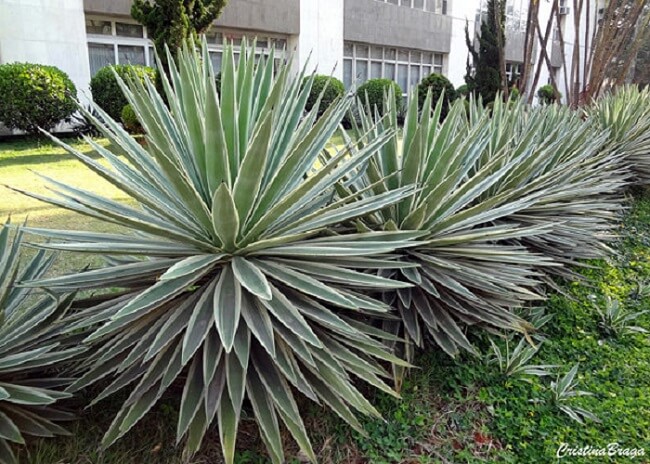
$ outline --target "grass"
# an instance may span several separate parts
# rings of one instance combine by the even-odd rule
[[[628,312],[647,310],[650,292],[640,291],[650,284],[650,196],[637,197],[621,229],[621,236],[614,259],[594,261],[581,271],[586,282],[560,282],[565,294],[551,294],[545,310],[554,316],[545,328],[547,340],[530,363],[559,365],[552,377],[506,376],[487,363],[490,346],[485,335],[473,339],[485,355],[477,357],[465,355],[455,361],[436,351],[420,354],[416,364],[420,366],[405,383],[402,402],[375,392],[368,392],[386,420],[364,420],[367,437],[350,431],[338,418],[307,402],[302,404],[321,463],[507,463],[557,463],[556,451],[562,442],[575,447],[602,447],[615,442],[626,448],[643,448],[650,454],[650,343],[647,334],[625,334],[605,328],[596,308],[604,308],[607,296],[620,302]],[[54,440],[36,440],[22,451],[21,462],[33,464],[126,464],[143,462],[155,464],[220,463],[218,433],[212,429],[200,454],[189,460],[175,443],[175,427],[179,392],[171,392],[131,432],[109,450],[100,451],[101,438],[119,408],[119,397],[86,409],[82,408],[97,392],[91,391],[66,406],[79,413],[80,420],[70,425],[72,436]],[[0,142],[0,183],[42,194],[48,192],[33,171],[124,201],[125,195],[88,171],[60,149],[47,142],[18,142]],[[30,226],[111,231],[117,228],[55,208],[1,187],[0,217],[11,213],[15,223],[28,219]],[[571,398],[566,405],[588,409],[601,420],[580,425],[560,410],[549,387],[555,375],[566,373],[575,363],[579,363],[578,388],[594,395]],[[237,463],[244,464],[267,463],[255,424],[245,419],[239,434]],[[618,456],[601,458],[573,457],[559,461],[575,463],[607,462],[649,462],[647,457]],[[64,254],[55,273],[78,268],[90,263],[88,257]],[[287,437],[286,443],[290,463],[302,462],[299,452]],[[650,330],[650,314],[642,314],[633,324]],[[92,154],[88,145],[71,140],[79,150]]]
[[[16,192],[12,188],[43,195],[51,195],[45,183],[37,174],[47,176],[69,185],[89,190],[113,199],[127,200],[125,194],[97,175],[85,168],[78,160],[47,139],[29,139],[14,141],[0,141],[0,221],[10,216],[13,223],[22,223],[26,221],[29,226],[59,229],[91,230],[105,232],[115,232],[119,227],[50,205]],[[89,264],[94,265],[100,264],[97,259],[77,254],[62,254],[53,268],[51,272],[58,273],[82,268]],[[83,153],[94,156],[94,152],[88,144],[74,139],[64,140]],[[109,143],[103,139],[98,142],[105,147]]]

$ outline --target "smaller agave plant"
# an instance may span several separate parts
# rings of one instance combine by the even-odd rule
[[[69,413],[55,408],[54,403],[71,395],[60,390],[70,381],[47,373],[47,369],[74,356],[83,351],[82,347],[72,345],[69,338],[65,344],[63,336],[64,321],[72,300],[71,296],[57,299],[48,294],[38,294],[32,289],[20,287],[16,283],[39,278],[45,274],[51,265],[53,257],[45,255],[43,251],[39,252],[24,266],[20,267],[20,250],[22,234],[20,228],[11,242],[9,222],[0,231],[0,464],[11,464],[19,462],[12,449],[12,444],[25,444],[25,436],[42,437],[51,437],[68,434],[57,422],[70,420],[74,417]]]
[[[545,224],[522,227],[512,223],[500,225],[497,221],[535,203],[535,196],[516,197],[509,192],[491,199],[483,194],[503,180],[515,163],[504,155],[496,156],[481,167],[480,162],[493,136],[490,129],[490,118],[484,114],[471,128],[466,121],[464,102],[453,105],[444,121],[440,124],[441,102],[432,110],[430,92],[420,113],[415,96],[410,103],[404,124],[403,137],[397,135],[397,113],[390,95],[385,100],[386,115],[382,115],[365,105],[365,111],[360,111],[360,123],[354,132],[355,142],[364,148],[387,133],[391,134],[389,142],[378,148],[378,155],[369,159],[367,169],[353,172],[339,190],[342,196],[383,194],[412,185],[419,186],[415,194],[357,221],[357,226],[369,230],[419,231],[419,245],[402,250],[401,261],[414,265],[397,270],[382,270],[380,275],[410,283],[412,287],[383,292],[384,301],[397,309],[400,321],[387,321],[381,326],[421,348],[430,340],[453,357],[462,349],[476,353],[466,333],[467,326],[478,325],[493,329],[513,330],[526,333],[534,328],[512,310],[541,297],[536,290],[539,275],[533,268],[549,263],[546,259],[518,245],[503,244],[502,241],[538,235],[546,230]],[[413,346],[408,342],[402,346],[407,360],[412,356]],[[403,370],[397,366],[394,373],[399,386]]]
[[[635,312],[628,311],[618,300],[612,298],[606,294],[604,308],[595,306],[600,318],[598,326],[602,334],[607,337],[611,337],[615,338],[624,335],[634,333],[648,333],[649,330],[634,324],[639,318],[650,311],[646,310]]]

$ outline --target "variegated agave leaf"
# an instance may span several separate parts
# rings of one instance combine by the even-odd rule
[[[12,241],[9,236],[8,222],[0,231],[0,432],[0,462],[4,464],[18,463],[11,444],[24,444],[27,436],[38,437],[51,437],[68,434],[57,422],[72,420],[73,416],[55,407],[56,401],[71,396],[62,390],[71,380],[53,376],[47,370],[81,352],[83,348],[66,343],[62,334],[65,328],[63,321],[71,302],[71,296],[57,300],[50,295],[40,295],[33,289],[18,287],[17,284],[25,280],[41,278],[51,265],[53,257],[46,257],[42,250],[24,265],[20,266],[20,251],[22,231],[18,228]]]
[[[533,289],[539,284],[535,267],[548,261],[520,246],[503,244],[503,240],[538,235],[547,229],[546,224],[521,227],[517,224],[499,225],[498,220],[535,203],[534,196],[523,196],[509,201],[485,197],[485,193],[503,180],[513,165],[505,156],[496,157],[484,166],[480,167],[480,161],[492,139],[489,117],[483,114],[471,128],[465,121],[463,102],[455,103],[444,121],[439,125],[441,103],[431,112],[430,96],[418,115],[417,98],[413,98],[409,106],[402,140],[395,135],[397,125],[395,108],[391,108],[386,117],[382,118],[367,108],[362,114],[356,142],[364,148],[386,133],[392,133],[390,141],[378,149],[378,156],[369,160],[367,170],[352,174],[340,192],[344,195],[361,192],[371,197],[415,184],[420,187],[415,195],[362,219],[361,224],[369,230],[418,230],[426,234],[425,243],[403,251],[401,260],[419,265],[396,271],[381,271],[383,277],[397,277],[415,287],[384,292],[385,303],[397,306],[402,320],[400,324],[388,323],[398,333],[403,326],[406,335],[421,347],[426,333],[452,357],[461,348],[474,351],[464,331],[467,325],[476,324],[525,332],[531,328],[510,309],[541,297]]]
[[[599,130],[609,133],[609,149],[621,153],[625,158],[626,162],[630,164],[634,178],[633,181],[641,185],[650,185],[650,89],[646,87],[641,90],[636,86],[629,85],[617,89],[613,92],[600,98],[585,110],[590,121]]]
[[[547,224],[551,228],[544,233],[517,239],[517,243],[562,265],[544,269],[547,274],[570,278],[577,278],[570,268],[580,264],[581,260],[602,258],[610,253],[607,243],[614,235],[619,216],[624,209],[623,188],[629,179],[629,171],[624,161],[624,155],[607,142],[607,133],[582,120],[574,111],[556,105],[531,108],[522,103],[505,105],[496,101],[491,113],[490,122],[492,136],[489,146],[481,160],[480,167],[490,164],[495,157],[501,157],[513,166],[500,181],[483,194],[485,200],[502,197],[506,201],[513,201],[520,197],[534,195],[536,202],[500,219],[500,223],[531,227]],[[476,105],[472,111],[475,115],[483,110]],[[548,278],[546,283],[553,284],[552,278]]]
[[[231,47],[224,51],[220,93],[214,87],[214,74],[205,43],[199,52],[190,43],[181,51],[177,66],[171,65],[170,76],[162,76],[168,107],[149,81],[121,86],[147,134],[144,148],[98,108],[106,123],[95,122],[117,150],[113,152],[88,139],[109,167],[67,146],[85,165],[131,196],[135,205],[129,206],[50,179],[57,198],[34,197],[123,227],[131,233],[113,234],[29,229],[54,241],[42,247],[89,253],[141,257],[137,260],[116,262],[114,266],[32,283],[59,291],[120,287],[123,292],[83,312],[75,329],[99,327],[87,339],[99,347],[86,361],[87,372],[71,387],[74,392],[102,378],[114,379],[98,400],[128,386],[132,392],[104,438],[107,446],[129,431],[178,377],[185,380],[178,424],[178,439],[186,437],[188,450],[197,451],[210,423],[217,421],[226,462],[233,463],[237,427],[247,397],[273,463],[284,462],[280,428],[283,423],[312,462],[316,460],[294,396],[294,390],[330,408],[357,429],[362,430],[352,410],[378,416],[377,411],[355,387],[354,378],[391,393],[381,361],[405,364],[385,350],[377,331],[357,318],[391,311],[385,302],[366,296],[366,292],[410,285],[363,272],[368,269],[401,267],[390,255],[393,251],[410,245],[417,234],[405,232],[332,233],[333,226],[389,207],[414,193],[410,185],[370,197],[334,197],[335,187],[347,173],[364,165],[393,134],[386,132],[361,149],[328,147],[329,141],[352,102],[343,99],[330,106],[319,119],[317,105],[308,113],[303,112],[313,79],[293,76],[287,63],[274,73],[274,57],[256,59],[254,47],[241,49],[238,61]],[[324,149],[334,150],[327,163],[316,163]]]

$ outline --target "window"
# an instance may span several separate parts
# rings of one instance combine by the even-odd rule
[[[118,45],[118,63],[127,63],[135,65],[146,65],[147,61],[145,57],[145,48],[140,46],[124,45]]]
[[[134,22],[91,17],[86,17],[86,28],[91,76],[95,75],[104,66],[116,64],[134,64],[152,66],[156,66],[153,44],[148,37],[146,28]],[[277,64],[284,60],[287,44],[287,37],[236,31],[222,31],[212,27],[205,33],[210,54],[210,58],[216,72],[221,69],[221,65],[223,48],[226,43],[232,43],[236,48],[240,45],[244,36],[250,42],[256,38],[256,56],[268,55],[273,48]],[[238,59],[238,49],[234,58]]]
[[[446,15],[448,14],[448,0],[426,0],[427,6],[426,10],[437,14]]]
[[[104,66],[115,64],[133,64],[155,66],[153,49],[143,26],[134,22],[118,21],[113,21],[109,19],[86,17],[86,28],[88,44],[89,61],[91,76]]]
[[[522,69],[522,63],[518,63],[506,62],[506,74],[508,82],[511,83],[515,82],[521,75]]]
[[[108,35],[112,35],[112,23],[109,21],[88,19],[86,21],[86,32],[89,34]]]
[[[421,10],[438,14],[446,15],[448,8],[448,0],[376,0],[383,3],[384,3]]]
[[[113,45],[89,43],[88,46],[91,75],[95,75],[97,71],[103,67],[108,65],[115,64],[115,51]]]
[[[344,47],[343,76],[344,85],[349,88],[354,84],[359,84],[370,78],[386,78],[396,81],[405,93],[424,78],[433,72],[442,74],[444,58],[442,54],[428,51],[400,49],[390,47],[372,46],[357,43],[345,42]]]
[[[119,22],[115,22],[116,30],[116,35],[123,37],[144,38],[144,29],[142,25]]]
[[[250,46],[255,41],[256,53],[256,57],[269,56],[272,50],[274,56],[276,69],[283,60],[284,62],[287,45],[287,38],[280,36],[270,36],[265,33],[255,33],[226,30],[217,32],[213,26],[206,32],[206,37],[210,37],[214,40],[208,39],[209,48],[211,59],[215,72],[219,72],[221,68],[223,50],[225,45],[230,44],[234,44],[235,61],[237,62],[239,58],[239,52],[238,48],[242,43],[244,37]]]

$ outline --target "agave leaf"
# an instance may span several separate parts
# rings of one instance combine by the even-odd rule
[[[53,365],[67,361],[85,350],[64,334],[64,326],[70,323],[68,312],[73,298],[63,295],[58,297],[36,292],[32,287],[17,287],[18,283],[27,280],[43,280],[54,260],[41,251],[23,266],[20,265],[21,258],[20,249],[24,231],[17,227],[12,241],[9,236],[10,226],[8,221],[0,231],[0,461],[8,463],[18,462],[8,442],[25,444],[25,435],[48,437],[68,434],[57,422],[70,419],[69,415],[63,414],[56,409],[55,403],[71,395],[61,391],[72,380],[59,377],[51,373],[43,374]]]
[[[214,294],[214,317],[217,329],[221,338],[222,343],[226,352],[230,352],[233,346],[235,340],[235,336],[240,320],[242,301],[242,291],[238,280],[235,278],[231,267],[226,267],[222,272]]]
[[[242,257],[235,256],[232,261],[232,269],[237,280],[251,293],[264,300],[269,300],[272,298],[270,284],[260,269],[250,261]]]
[[[216,191],[214,196],[213,203],[212,219],[215,232],[220,241],[223,245],[225,251],[232,252],[235,248],[235,244],[239,230],[239,218],[234,200],[230,191],[226,185],[222,183]]]

